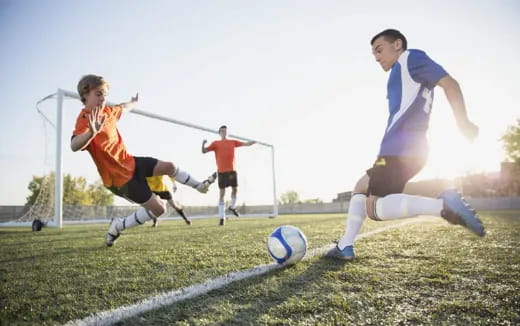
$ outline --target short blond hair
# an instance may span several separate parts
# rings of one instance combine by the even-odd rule
[[[102,86],[106,86],[107,88],[109,87],[109,83],[101,76],[90,74],[91,75],[86,75],[82,77],[78,83],[77,88],[78,93],[83,104],[84,102],[85,104],[85,100],[84,96],[90,92],[91,90],[96,89]]]

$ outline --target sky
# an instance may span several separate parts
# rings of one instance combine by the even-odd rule
[[[480,136],[473,144],[467,143],[456,128],[450,107],[441,88],[436,90],[429,132],[430,152],[428,164],[415,179],[448,178],[469,173],[496,172],[505,158],[500,138],[520,116],[517,94],[520,83],[520,3],[516,1],[354,1],[64,1],[0,0],[0,97],[4,103],[0,109],[0,170],[0,205],[23,205],[29,193],[27,187],[33,175],[43,175],[54,160],[52,133],[36,110],[36,102],[59,88],[74,91],[81,76],[92,73],[104,76],[111,84],[108,100],[119,103],[140,92],[138,109],[213,129],[226,123],[230,133],[274,145],[276,196],[294,189],[302,199],[319,198],[328,203],[340,192],[350,190],[376,157],[388,116],[386,85],[388,76],[371,55],[370,38],[386,28],[397,28],[407,37],[409,48],[422,49],[460,83],[470,119],[480,127]],[[216,135],[166,123],[129,113],[120,119],[119,130],[130,153],[172,161],[201,180],[216,169],[213,154],[200,154],[202,139],[217,140]],[[239,203],[268,203],[273,200],[271,147],[255,146],[237,149],[237,168],[239,175]],[[68,145],[81,102],[67,99],[64,109],[63,132],[64,173],[86,177],[91,183],[100,178],[87,152],[72,153]],[[217,204],[217,188],[203,196],[186,187],[179,187],[178,197],[187,204]],[[49,99],[39,109],[53,121],[57,103]]]

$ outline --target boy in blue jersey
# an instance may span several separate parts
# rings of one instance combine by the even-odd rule
[[[374,164],[359,180],[355,186],[349,207],[346,231],[336,246],[328,252],[327,256],[351,261],[355,257],[353,243],[366,217],[380,221],[424,215],[431,215],[445,218],[449,223],[462,225],[479,236],[485,236],[485,230],[475,211],[471,209],[458,192],[452,189],[444,191],[438,198],[431,198],[402,194],[405,184],[422,169],[425,163],[428,150],[426,136],[432,104],[434,86],[441,86],[453,111],[457,125],[465,137],[471,141],[478,135],[478,127],[468,119],[462,93],[458,83],[439,65],[427,56],[424,51],[407,49],[407,39],[397,30],[389,29],[376,34],[371,41],[373,55],[385,72],[390,71],[387,87],[387,95],[389,106],[389,117],[385,133],[381,143],[377,159]]]

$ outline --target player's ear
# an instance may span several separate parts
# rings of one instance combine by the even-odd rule
[[[403,44],[401,39],[396,39],[393,44],[395,50],[398,51],[402,49],[403,48]]]

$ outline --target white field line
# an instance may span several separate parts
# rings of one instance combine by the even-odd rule
[[[192,285],[187,287],[157,295],[141,301],[135,304],[124,306],[114,309],[93,314],[83,319],[69,321],[65,326],[110,325],[127,318],[152,310],[201,295],[205,294],[213,290],[221,288],[230,284],[233,282],[260,275],[283,267],[285,266],[273,263],[266,265],[260,265],[246,270],[235,272],[216,278],[207,280],[206,282]],[[401,227],[430,219],[432,217],[420,217],[418,218],[408,219],[402,222],[386,226],[358,235],[357,240],[369,237],[387,230]],[[304,258],[307,259],[317,256],[322,255],[334,246],[332,244],[324,247],[311,250],[308,251]]]

